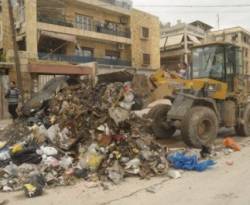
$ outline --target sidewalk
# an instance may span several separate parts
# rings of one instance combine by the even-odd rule
[[[13,122],[12,121],[11,119],[6,119],[4,120],[0,120],[0,130],[1,130]]]

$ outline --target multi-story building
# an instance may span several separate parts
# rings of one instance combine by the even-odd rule
[[[17,34],[18,47],[21,52],[21,59],[23,55],[28,59],[30,64],[34,62],[47,61],[45,60],[69,62],[73,64],[79,64],[93,62],[97,62],[100,69],[104,68],[123,67],[132,67],[138,69],[158,69],[160,66],[160,54],[158,47],[160,39],[159,30],[160,24],[158,18],[150,14],[131,8],[131,5],[125,1],[117,0],[48,0],[19,0],[14,8],[16,19],[15,23]],[[9,37],[9,32],[4,32],[4,37],[3,44],[8,44],[3,46],[6,51],[7,55],[11,55],[11,40]],[[3,15],[9,15],[5,11],[7,7],[7,1],[3,1],[3,11]],[[3,25],[9,25],[8,18],[4,18]],[[30,66],[30,70],[34,72],[38,69],[34,66]]]
[[[172,26],[168,23],[162,26],[161,31],[160,52],[161,50],[161,66],[166,69],[173,70],[177,69],[179,63],[185,63],[189,65],[191,61],[191,52],[190,48],[195,44],[199,44],[203,42],[207,37],[207,33],[212,27],[200,21],[196,21],[188,24],[178,21],[176,25]]]
[[[24,90],[27,94],[38,89],[50,78],[54,75],[75,74],[83,75],[91,73],[89,68],[95,67],[97,73],[113,71],[119,69],[135,69],[139,71],[148,71],[160,68],[160,53],[159,49],[160,37],[160,23],[158,17],[152,15],[132,8],[132,3],[128,0],[31,0],[16,0],[14,6],[15,26],[20,59]],[[0,51],[7,61],[13,62],[13,47],[12,43],[7,0],[2,1],[0,15]],[[11,79],[15,79],[15,69],[11,68],[8,73]]]
[[[232,27],[234,28],[230,28],[216,31],[210,32],[210,34],[216,42],[217,41],[221,41],[233,43],[237,45],[241,48],[243,60],[243,69],[245,73],[246,74],[250,75],[250,32],[247,30],[241,27]]]

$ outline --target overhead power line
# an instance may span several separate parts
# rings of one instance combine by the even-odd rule
[[[226,8],[224,7],[229,8],[245,8],[250,7],[250,4],[234,4],[228,5],[230,4],[224,5],[195,5],[165,5],[167,4],[159,5],[154,4],[150,5],[136,5],[136,4],[133,6],[138,7],[155,7],[159,8],[157,7],[163,8],[161,7],[167,8],[165,7],[170,8]]]

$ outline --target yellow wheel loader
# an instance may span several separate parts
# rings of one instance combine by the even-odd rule
[[[219,127],[235,128],[237,135],[244,136],[250,136],[250,103],[248,82],[248,78],[244,73],[242,66],[242,54],[239,47],[228,43],[217,43],[196,46],[192,50],[192,65],[189,71],[189,79],[182,81],[183,86],[174,99],[171,106],[167,105],[158,105],[151,110],[150,115],[153,119],[152,126],[153,131],[157,137],[168,137],[174,134],[177,129],[181,130],[182,136],[184,141],[187,145],[195,147],[208,146],[212,144],[217,136]]]

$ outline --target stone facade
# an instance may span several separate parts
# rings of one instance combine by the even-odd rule
[[[147,13],[128,7],[127,8],[99,0],[66,0],[62,1],[52,0],[17,0],[18,4],[14,5],[14,12],[17,42],[18,43],[21,66],[22,80],[24,95],[28,96],[42,87],[43,84],[57,75],[68,74],[79,71],[79,75],[92,74],[96,72],[96,67],[99,73],[103,73],[122,69],[135,70],[139,72],[146,73],[160,68],[160,53],[159,49],[160,33],[160,23],[158,18]],[[7,0],[3,0],[1,5],[0,20],[0,49],[3,53],[7,62],[13,62],[13,45],[11,37],[11,33]],[[16,80],[15,66],[11,66],[8,70],[8,80]],[[142,39],[143,28],[147,32],[148,36]],[[0,109],[4,109],[1,104]],[[93,61],[97,63],[88,63]],[[52,69],[48,71],[48,67]]]
[[[132,58],[133,66],[136,67],[146,67],[152,69],[159,69],[160,67],[160,51],[159,47],[160,43],[160,25],[158,17],[153,16],[141,11],[133,9],[131,16],[132,46]],[[143,62],[143,54],[148,54],[150,57],[150,64],[146,66]],[[147,28],[148,30],[148,38],[144,38],[142,35],[142,28]]]
[[[79,1],[71,1],[67,0],[62,7],[63,15],[58,14],[55,12],[51,12],[56,5],[53,0],[47,4],[52,7],[47,12],[44,8],[48,1],[40,0],[28,1],[30,0],[24,0],[24,15],[25,22],[21,22],[21,28],[18,29],[17,34],[21,36],[20,38],[24,35],[26,47],[25,49],[28,59],[39,59],[39,53],[45,49],[40,49],[48,44],[48,49],[56,54],[71,55],[76,55],[76,49],[80,47],[93,49],[93,58],[107,58],[106,50],[117,52],[120,60],[130,62],[130,66],[139,69],[141,68],[156,69],[160,68],[159,37],[160,30],[158,18],[147,13],[137,10],[120,8],[113,5],[109,7],[97,4],[98,0],[94,1],[89,1],[85,0]],[[49,48],[49,42],[51,39],[48,35],[43,42],[44,32],[56,34],[62,34],[76,38],[76,42],[64,41],[65,45],[58,51],[56,47]],[[141,38],[142,27],[148,27],[150,35],[146,40]],[[99,31],[97,26],[107,24],[113,29],[110,34],[109,30]],[[146,65],[142,62],[144,52],[150,55],[150,63]],[[85,28],[80,28],[76,24],[77,15],[86,22],[79,23]],[[8,50],[12,47],[5,44],[4,49]],[[7,43],[11,41],[6,38],[3,42]],[[3,7],[3,11],[7,9]],[[7,15],[5,18],[8,19]],[[58,40],[63,40],[59,38]]]
[[[237,45],[241,48],[243,60],[242,64],[245,74],[250,75],[250,32],[245,29],[241,27],[232,27],[234,28],[223,29],[225,30],[214,31],[210,33],[210,35],[215,41],[224,42],[222,41],[232,43]]]

